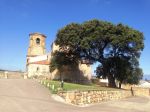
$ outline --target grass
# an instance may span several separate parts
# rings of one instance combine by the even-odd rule
[[[91,90],[104,90],[108,91],[113,90],[117,90],[117,91],[121,89],[119,89],[106,87],[102,87],[94,84],[89,85],[85,85],[70,83],[64,82],[64,86],[62,91],[73,91],[78,90],[76,91],[80,90],[84,91]],[[52,93],[56,93],[60,90],[61,90],[60,84],[61,85],[59,81],[56,81],[44,80],[45,84],[45,86],[49,83],[50,85],[49,89],[50,89]],[[52,89],[52,85],[54,85],[54,89]]]

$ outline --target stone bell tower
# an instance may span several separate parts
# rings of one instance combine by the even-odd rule
[[[46,47],[45,43],[46,39],[46,36],[40,33],[33,33],[29,34],[30,37],[28,50],[27,53],[26,69],[26,70],[28,78],[29,77],[36,76],[45,75],[49,75],[50,71],[49,73],[49,63],[50,65],[49,58],[50,60],[49,54],[46,54]]]
[[[40,55],[44,55],[46,53],[45,42],[46,36],[40,33],[32,33],[28,35],[31,37],[30,38],[30,42],[27,55],[28,57],[32,56],[31,57]]]

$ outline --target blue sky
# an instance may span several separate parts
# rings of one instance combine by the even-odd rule
[[[144,74],[150,74],[150,34],[150,0],[0,0],[0,68],[4,69],[15,70],[25,70],[26,57],[28,45],[29,37],[29,33],[34,32],[40,32],[47,35],[47,39],[46,43],[47,51],[50,51],[50,44],[54,41],[57,31],[64,26],[72,22],[79,22],[79,23],[95,18],[97,19],[109,21],[116,24],[120,22],[143,32],[145,37],[145,48],[141,56],[140,62],[140,66],[143,68]]]

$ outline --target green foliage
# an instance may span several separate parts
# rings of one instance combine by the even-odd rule
[[[143,73],[141,68],[134,68],[136,69],[132,70],[132,75],[128,75],[128,78],[126,79],[126,83],[133,84],[139,84],[139,82],[142,78],[143,77]]]
[[[85,22],[81,24],[73,23],[66,26],[58,31],[56,41],[54,42],[59,45],[61,49],[64,49],[71,53],[72,55],[77,57],[78,60],[87,59],[93,62],[99,62],[100,64],[97,69],[96,72],[99,78],[100,77],[108,78],[109,82],[109,86],[111,86],[115,87],[115,81],[116,79],[120,81],[121,83],[126,81],[125,80],[130,76],[127,75],[133,76],[133,72],[130,72],[135,68],[139,68],[138,61],[139,58],[142,50],[143,50],[144,46],[144,38],[142,33],[137,30],[134,29],[129,27],[122,24],[118,24],[116,25],[109,22],[97,20],[91,20]]]
[[[61,74],[63,71],[65,67],[72,68],[73,68],[77,67],[78,63],[78,61],[75,56],[71,55],[69,52],[61,51],[57,51],[52,54],[52,55],[50,67],[50,72],[52,72],[56,69],[59,71],[60,75],[60,80],[64,79],[63,78]]]

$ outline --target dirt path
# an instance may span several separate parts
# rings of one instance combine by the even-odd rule
[[[111,101],[102,103],[87,107],[78,107],[61,103],[56,101],[51,98],[51,94],[50,94],[48,89],[47,89],[43,86],[33,80],[13,79],[0,79],[0,112],[150,112],[150,98],[142,97],[138,97],[130,98],[118,101]]]

